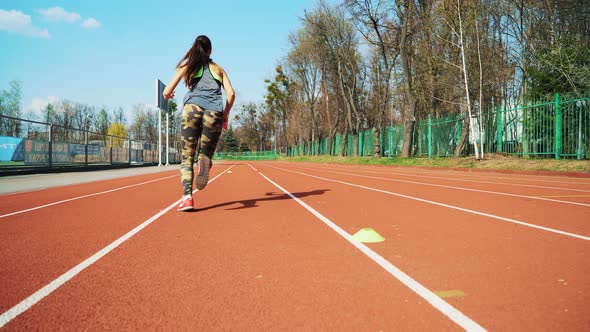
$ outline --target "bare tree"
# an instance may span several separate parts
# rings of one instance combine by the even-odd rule
[[[119,123],[126,124],[127,122],[127,121],[123,108],[119,107],[113,111],[113,122],[115,123]]]
[[[293,95],[294,85],[289,77],[286,76],[281,65],[278,65],[275,70],[276,74],[273,80],[265,80],[267,91],[265,97],[265,103],[268,110],[272,114],[275,119],[275,122],[281,125],[275,125],[275,132],[277,132],[278,141],[281,147],[286,147],[295,142],[287,140],[287,125],[288,113],[291,111],[293,103]]]
[[[301,128],[309,133],[309,137],[304,137],[308,145],[308,151],[311,151],[312,144],[320,135],[319,131],[317,107],[319,100],[320,93],[321,67],[320,59],[321,55],[317,54],[313,38],[309,29],[301,29],[296,35],[292,35],[290,39],[292,49],[288,56],[288,65],[294,77],[299,84],[297,86],[301,89],[302,103],[304,104],[303,111],[309,113],[304,115],[306,120],[309,120],[311,126],[305,125],[307,121],[301,123]]]
[[[111,122],[111,118],[109,113],[105,106],[102,106],[94,118],[94,127],[98,133],[100,133],[103,137],[106,146],[107,139],[107,135]]]
[[[457,0],[457,11],[459,27],[459,46],[461,54],[462,66],[462,71],[464,80],[465,94],[465,99],[469,120],[469,126],[471,129],[471,136],[475,150],[475,155],[476,159],[479,159],[479,151],[477,145],[476,138],[473,121],[471,105],[471,99],[469,91],[468,75],[466,62],[465,57],[465,47],[463,35],[463,31],[460,0]]]
[[[400,56],[402,64],[403,73],[404,77],[403,84],[406,102],[406,107],[403,113],[403,118],[405,129],[401,157],[410,157],[413,140],[413,133],[416,120],[416,104],[417,102],[414,89],[412,69],[411,70],[412,54],[412,48],[413,28],[411,23],[414,6],[414,0],[396,0],[397,15],[400,22],[400,27],[401,31],[399,41]]]
[[[246,146],[249,151],[255,151],[259,150],[260,137],[258,129],[257,115],[258,111],[258,106],[253,103],[247,103],[249,104],[242,105],[234,117],[239,127],[233,132],[241,147]]]
[[[9,82],[9,89],[7,90],[0,91],[0,114],[3,115],[14,118],[20,118],[22,113],[21,105],[22,95],[22,82],[14,80]],[[0,118],[0,135],[4,135],[16,137],[20,136],[21,132],[21,122],[17,120],[12,119]]]
[[[353,26],[345,16],[344,11],[336,7],[332,7],[322,1],[318,9],[305,15],[305,23],[311,26],[314,36],[318,36],[318,47],[322,49],[329,62],[329,71],[333,74],[329,76],[336,78],[338,95],[345,110],[344,118],[347,130],[354,138],[353,155],[358,156],[358,134],[365,120],[365,111],[359,105],[362,82],[359,80],[361,73],[361,59],[358,50],[358,40]],[[343,155],[344,143],[339,154]]]
[[[373,82],[371,92],[373,102],[371,103],[374,132],[374,146],[373,155],[378,158],[380,150],[379,141],[380,130],[386,122],[387,118],[387,114],[391,111],[392,104],[392,82],[393,70],[399,53],[398,42],[398,33],[393,24],[392,19],[388,16],[389,10],[389,1],[377,0],[378,1],[366,0],[347,0],[345,3],[352,15],[358,23],[357,28],[364,38],[369,44],[377,49],[371,62],[372,68],[371,82]]]

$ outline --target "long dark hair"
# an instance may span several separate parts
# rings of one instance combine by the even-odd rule
[[[195,40],[191,48],[187,52],[177,65],[177,68],[184,66],[188,67],[183,78],[188,89],[192,89],[194,84],[192,77],[197,70],[210,62],[209,53],[211,50],[211,41],[207,36],[203,35],[199,35]]]

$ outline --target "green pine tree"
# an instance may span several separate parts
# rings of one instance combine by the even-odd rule
[[[239,146],[237,141],[233,134],[233,128],[230,126],[228,130],[226,132],[223,139],[224,145],[224,152],[238,152],[239,150]]]

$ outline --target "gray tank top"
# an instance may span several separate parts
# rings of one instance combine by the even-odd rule
[[[184,98],[184,104],[195,104],[206,110],[221,112],[223,112],[223,100],[221,91],[222,79],[210,71],[209,63],[202,68],[192,77],[197,80],[197,82],[190,91],[188,91]]]

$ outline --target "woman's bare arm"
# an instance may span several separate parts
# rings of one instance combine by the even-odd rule
[[[168,100],[174,97],[174,91],[176,87],[180,81],[184,76],[186,71],[187,66],[182,66],[178,68],[177,69],[174,76],[164,90],[163,93],[164,98]]]
[[[218,66],[222,73],[222,82],[223,86],[226,96],[226,105],[223,114],[223,125],[224,129],[227,129],[227,124],[229,116],[230,111],[234,103],[235,99],[235,92],[232,85],[230,80],[226,72],[222,68]]]

